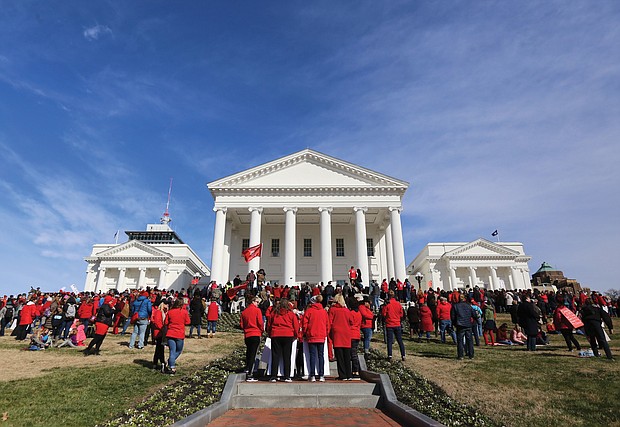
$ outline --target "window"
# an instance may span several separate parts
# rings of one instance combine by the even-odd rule
[[[336,256],[339,257],[343,257],[345,256],[344,245],[344,239],[342,238],[337,238],[336,241]]]
[[[280,240],[278,239],[271,239],[271,251],[272,257],[279,257],[280,251]]]
[[[303,246],[303,256],[306,257],[312,257],[312,239],[304,239]]]
[[[249,248],[249,239],[242,239],[242,252]]]
[[[367,256],[372,257],[374,256],[374,245],[373,238],[368,238],[366,239],[367,243]]]

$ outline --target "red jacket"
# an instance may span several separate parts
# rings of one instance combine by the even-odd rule
[[[174,308],[169,310],[167,315],[165,319],[165,323],[168,327],[167,338],[184,339],[185,337],[185,325],[189,325],[191,321],[187,310],[182,308]]]
[[[91,317],[95,315],[94,309],[94,305],[93,302],[89,303],[85,301],[79,307],[77,311],[77,317],[81,319],[91,318]]]
[[[28,325],[32,323],[34,319],[35,316],[36,318],[37,309],[35,304],[26,304],[22,309],[20,313],[20,316],[19,325]]]
[[[269,325],[268,330],[270,338],[281,337],[298,337],[300,328],[298,318],[292,310],[287,310],[282,314],[278,310],[274,310],[269,320]]]
[[[364,305],[360,305],[359,307],[359,311],[362,317],[362,321],[361,328],[372,328],[373,326],[374,313],[367,307]]]
[[[353,320],[349,309],[338,304],[334,304],[329,310],[330,330],[330,335],[334,348],[351,348],[351,333],[350,331],[353,324]]]
[[[315,303],[308,306],[305,311],[302,321],[302,330],[305,341],[309,343],[320,343],[324,342],[328,335],[330,326],[329,317],[327,312],[323,307],[321,303]]]
[[[451,320],[451,311],[452,305],[449,303],[440,301],[436,307],[437,317],[440,320]]]
[[[262,312],[258,307],[251,303],[247,308],[242,311],[240,318],[240,327],[243,329],[245,338],[252,337],[261,336],[264,329],[264,326]]]
[[[425,332],[430,332],[434,331],[434,327],[433,322],[431,309],[428,306],[424,305],[419,307],[420,308],[421,330]]]
[[[351,310],[352,325],[351,328],[351,340],[360,340],[361,336],[362,315],[359,311]]]
[[[152,307],[151,322],[151,326],[153,333],[154,338],[156,339],[160,337],[164,323],[163,318],[163,314],[161,310],[155,306]]]
[[[207,312],[207,320],[210,321],[218,321],[219,317],[219,306],[216,301],[212,301],[209,305]]]
[[[389,328],[394,327],[401,327],[401,320],[404,316],[404,311],[400,303],[395,299],[397,298],[392,298],[382,309],[382,314],[385,320],[385,326]]]

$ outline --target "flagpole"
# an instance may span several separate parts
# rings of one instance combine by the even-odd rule
[[[118,235],[120,231],[121,230],[117,230],[117,232],[115,234],[115,244],[118,244]]]

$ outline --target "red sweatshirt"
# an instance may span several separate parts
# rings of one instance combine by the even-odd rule
[[[219,306],[216,301],[212,301],[209,306],[207,312],[207,320],[210,321],[217,321],[219,318]]]
[[[373,321],[374,315],[372,311],[364,305],[360,305],[359,307],[359,311],[362,317],[362,321],[361,328],[372,328],[373,326]]]
[[[361,336],[362,315],[359,311],[351,310],[351,313],[352,323],[350,331],[351,331],[351,340],[360,340]]]
[[[280,337],[298,337],[300,328],[299,322],[297,316],[290,310],[285,311],[284,313],[280,313],[278,310],[274,310],[270,319],[268,331],[271,338]]]
[[[338,304],[334,304],[329,311],[329,318],[331,326],[330,331],[330,335],[334,348],[351,348],[351,332],[350,332],[353,322],[350,310],[346,306],[344,307]]]
[[[252,337],[261,336],[264,329],[262,311],[252,303],[241,313],[240,321],[240,325],[244,332],[244,338]]]
[[[385,323],[386,327],[401,327],[401,320],[404,316],[404,311],[400,303],[395,299],[397,298],[392,298],[387,305],[383,306],[382,313],[385,319]]]
[[[302,330],[305,341],[309,343],[320,343],[324,342],[328,335],[330,326],[329,319],[327,312],[323,307],[321,303],[314,303],[307,307],[302,320]]]
[[[189,315],[186,309],[180,308],[174,308],[169,310],[167,315],[165,319],[165,323],[168,327],[167,338],[184,339],[185,337],[185,325],[189,325],[191,322]]]
[[[437,306],[436,308],[437,314],[437,318],[440,320],[451,320],[451,311],[452,305],[449,303],[440,301]]]

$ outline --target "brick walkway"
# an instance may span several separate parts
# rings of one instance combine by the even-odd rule
[[[372,427],[396,427],[401,425],[377,409],[359,408],[327,408],[323,409],[313,408],[296,408],[286,409],[272,408],[262,409],[234,409],[229,411],[209,424],[209,427],[268,427],[281,426],[310,427],[333,425],[343,426]]]

